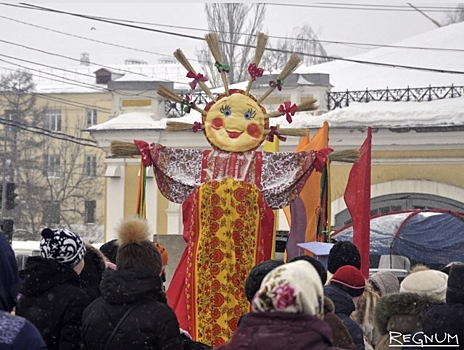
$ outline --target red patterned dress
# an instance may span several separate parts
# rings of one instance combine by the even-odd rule
[[[320,169],[326,159],[323,154],[311,151],[303,152],[282,152],[272,153],[253,151],[238,153],[219,151],[168,148],[159,144],[136,141],[146,165],[152,165],[160,192],[171,201],[183,204],[183,236],[187,245],[167,290],[168,302],[176,313],[181,327],[189,332],[194,339],[217,347],[230,340],[241,315],[249,311],[249,305],[244,294],[244,283],[251,268],[261,262],[271,258],[274,220],[272,209],[283,208],[296,198],[314,168]]]

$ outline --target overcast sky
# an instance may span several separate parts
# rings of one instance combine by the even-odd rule
[[[2,42],[6,41],[78,59],[82,52],[89,52],[91,61],[103,64],[123,64],[126,58],[138,58],[154,65],[162,55],[172,56],[172,52],[178,48],[182,49],[190,59],[195,59],[194,51],[202,45],[202,40],[188,39],[173,35],[144,31],[56,13],[0,5],[0,65],[6,65],[5,61],[27,66],[31,63],[17,61],[1,55],[6,55],[41,63],[64,65],[77,64],[67,59],[40,53]],[[263,29],[271,38],[271,42],[277,42],[277,37],[291,36],[294,28],[309,24],[321,40],[379,44],[392,44],[408,37],[437,28],[432,22],[417,11],[411,11],[406,4],[384,3],[388,7],[353,10],[349,4],[342,4],[335,8],[331,5],[311,3],[305,4],[292,2],[295,6],[273,3],[267,5]],[[70,3],[66,2],[50,3],[35,1],[35,5],[81,14],[157,24],[157,26],[146,24],[135,24],[145,27],[202,38],[207,31],[207,26],[204,3]],[[369,47],[358,45],[323,44],[329,55],[348,56],[365,52]],[[150,53],[111,46],[96,42],[58,33],[56,31],[116,45],[149,51]],[[426,13],[438,21],[445,20],[445,11]],[[418,7],[452,7],[456,4],[413,4]],[[392,6],[401,7],[392,12]],[[178,27],[188,27],[192,29],[182,29]]]

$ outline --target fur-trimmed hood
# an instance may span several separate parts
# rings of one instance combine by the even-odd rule
[[[380,334],[386,334],[388,331],[388,326],[390,319],[394,316],[402,315],[405,316],[415,316],[422,319],[427,310],[436,305],[443,304],[440,300],[434,298],[426,295],[422,295],[415,293],[393,293],[379,298],[375,311],[375,319],[374,317],[375,326]]]

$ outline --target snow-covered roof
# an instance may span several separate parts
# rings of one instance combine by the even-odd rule
[[[310,112],[304,112],[296,113],[291,124],[287,122],[285,116],[270,119],[270,125],[278,125],[283,128],[318,128],[327,120],[331,127],[342,128],[355,128],[369,126],[380,128],[393,128],[443,126],[464,126],[464,97],[460,97],[426,102],[384,102],[354,103],[349,107],[339,109],[320,115],[315,115]],[[164,118],[160,120],[153,120],[153,113],[141,112],[124,113],[104,123],[93,126],[88,129],[93,131],[139,129],[165,129],[167,120],[190,123],[201,122],[201,114],[193,109],[190,114],[180,118]]]
[[[417,49],[392,47],[378,48],[359,55],[349,57],[349,59],[398,65],[437,69],[442,70],[464,72],[464,22],[438,28],[406,39],[394,44],[396,46],[423,48],[429,49]],[[301,66],[294,72],[299,73],[330,73],[330,82],[334,86],[333,91],[376,89],[416,87],[460,85],[464,85],[464,74],[443,73],[386,67],[337,60],[330,62],[313,66]]]
[[[188,84],[192,79],[186,77],[187,72],[181,64],[177,63],[166,63],[168,64],[140,65],[113,65],[109,66],[93,65],[72,65],[52,68],[31,65],[26,69],[22,69],[30,72],[33,76],[36,87],[35,93],[83,93],[108,92],[106,84],[96,84],[95,72],[102,68],[122,76],[117,79],[117,81],[165,81],[174,82],[174,88],[178,89],[191,90]],[[0,75],[9,74],[17,69],[17,67],[4,65],[0,67]],[[192,63],[195,69],[199,68]]]
[[[118,115],[118,116],[103,123],[89,127],[87,130],[95,131],[112,130],[145,129],[156,129],[165,128],[165,124],[161,127],[160,121],[156,121],[153,119],[154,115],[153,113],[145,112],[131,112]]]
[[[319,127],[326,119],[331,127],[344,128],[353,128],[366,126],[370,126],[380,128],[388,128],[446,126],[460,126],[464,125],[464,97],[458,98],[449,98],[441,100],[418,102],[382,102],[354,103],[347,107],[334,110],[318,116],[303,116],[308,113],[300,113],[294,117],[294,123],[291,124],[292,127]]]

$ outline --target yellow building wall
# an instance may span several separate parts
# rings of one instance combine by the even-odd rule
[[[138,183],[139,177],[138,175],[140,167],[135,165],[126,165],[125,170],[124,198],[124,218],[136,216],[136,211],[138,188]]]
[[[395,152],[381,151],[372,153],[371,180],[371,184],[375,184],[397,180],[425,180],[452,185],[459,187],[464,188],[464,164],[427,164],[426,158],[433,158],[437,159],[450,158],[464,158],[464,150],[443,150],[431,151],[423,150],[421,151],[401,151]],[[331,197],[333,201],[343,196],[352,164],[332,164],[331,170]],[[423,164],[408,163],[396,164],[374,164],[377,159],[380,161],[382,159],[417,159],[424,158]]]
[[[169,202],[158,190],[158,202],[157,229],[157,233],[160,234],[167,234],[167,222],[166,211],[168,208]]]

